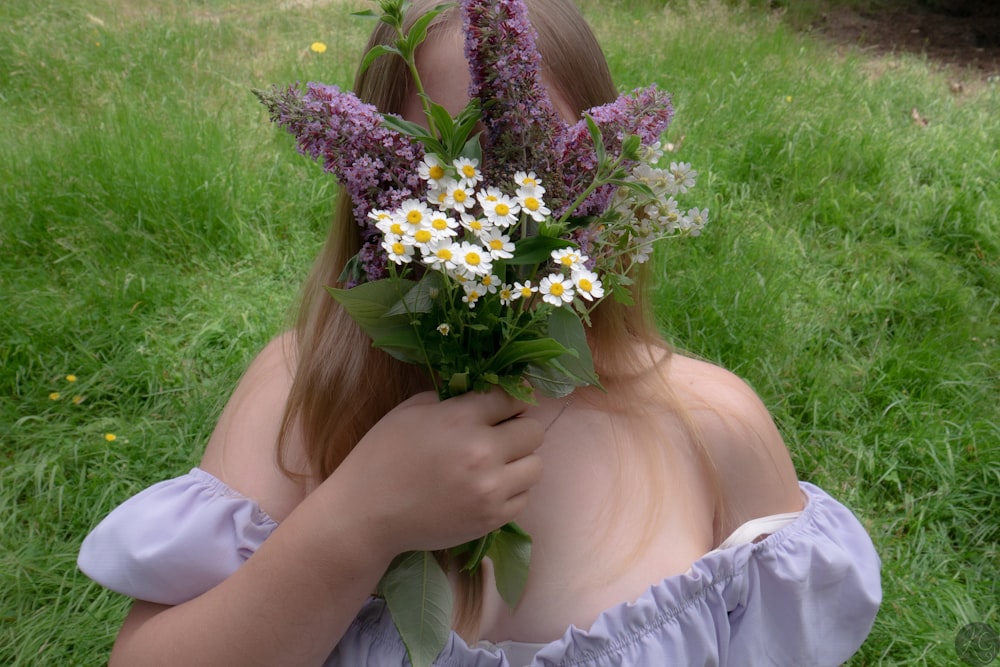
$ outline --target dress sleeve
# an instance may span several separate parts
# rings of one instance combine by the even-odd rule
[[[730,661],[734,665],[840,665],[856,651],[871,630],[882,596],[880,576],[881,562],[866,531],[851,511],[813,485],[801,483],[810,500],[809,520],[795,523],[752,547],[753,554],[747,563],[745,586],[740,604],[729,612],[732,632]]]
[[[161,604],[176,605],[198,596],[227,578],[249,558],[278,526],[254,501],[237,493],[209,473],[196,468],[185,475],[159,483],[137,494],[112,511],[83,541],[77,564],[86,575],[109,589],[134,598]]]

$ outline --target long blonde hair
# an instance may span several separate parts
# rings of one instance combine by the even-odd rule
[[[329,476],[373,425],[400,402],[428,386],[420,368],[402,363],[377,349],[341,307],[326,292],[326,286],[339,286],[338,279],[347,261],[358,252],[361,240],[348,195],[341,191],[328,238],[306,282],[297,321],[297,367],[284,418],[279,445],[279,461],[285,461],[293,430],[303,441],[311,472],[318,481]],[[616,411],[626,413],[633,406],[648,399],[655,388],[656,401],[676,409],[676,403],[649,374],[652,349],[661,350],[656,356],[662,364],[669,352],[648,315],[641,274],[634,290],[634,305],[624,306],[608,298],[592,316],[593,325],[588,332],[596,367]],[[603,54],[588,24],[570,0],[528,0],[529,17],[535,30],[545,79],[576,113],[614,100],[618,96]],[[409,73],[400,57],[382,57],[356,76],[354,91],[364,101],[376,106],[382,113],[400,113],[411,90]],[[477,636],[480,612],[481,580],[461,579],[455,627],[465,637]],[[434,40],[436,31],[461,30],[456,10],[450,9],[437,18],[429,37]],[[406,18],[409,24],[436,5],[440,0],[414,0]],[[380,22],[365,50],[395,38],[388,27]]]

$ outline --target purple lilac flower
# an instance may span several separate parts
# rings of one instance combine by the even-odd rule
[[[638,135],[645,146],[655,143],[670,123],[673,113],[669,95],[659,90],[654,85],[644,89],[637,89],[630,95],[622,95],[611,103],[590,109],[584,113],[591,117],[601,130],[603,142],[608,155],[618,155],[625,137],[634,134]],[[592,180],[597,161],[592,140],[584,120],[569,129],[560,159],[562,179],[569,193],[581,193]],[[606,186],[594,192],[573,214],[582,216],[603,213],[607,208],[614,193],[614,186]]]
[[[561,200],[557,177],[559,149],[566,126],[556,111],[541,80],[541,57],[535,44],[536,34],[528,19],[527,8],[523,2],[516,0],[467,0],[461,4],[465,31],[465,53],[469,63],[471,79],[470,96],[481,98],[485,131],[483,170],[488,181],[502,186],[509,183],[517,170],[534,170],[547,185],[549,200]]]
[[[369,279],[383,278],[385,271],[385,257],[376,236],[378,232],[367,216],[373,208],[392,209],[421,189],[421,182],[414,166],[424,155],[421,143],[382,125],[382,116],[374,106],[364,103],[352,93],[340,91],[338,87],[309,83],[305,94],[295,87],[258,94],[270,112],[271,120],[284,127],[296,137],[299,151],[323,163],[324,170],[335,175],[351,196],[354,216],[362,230],[362,252],[358,257]]]

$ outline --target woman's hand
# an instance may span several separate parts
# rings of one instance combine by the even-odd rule
[[[442,402],[431,392],[421,393],[400,404],[373,427],[324,485],[350,486],[370,541],[393,556],[404,551],[449,548],[477,538],[515,518],[527,504],[527,492],[542,476],[542,464],[535,451],[542,443],[545,431],[537,420],[521,415],[527,406],[497,389],[486,394],[471,392]]]

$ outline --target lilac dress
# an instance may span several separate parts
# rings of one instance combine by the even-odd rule
[[[522,667],[708,665],[838,666],[857,650],[869,632],[881,599],[880,561],[864,528],[849,510],[814,485],[800,483],[808,504],[794,516],[764,518],[777,529],[759,542],[731,539],[693,563],[688,571],[654,584],[636,600],[604,610],[590,628],[569,627],[561,638],[548,644],[501,643],[470,646],[453,632],[435,667]],[[277,525],[254,501],[238,494],[212,475],[196,468],[186,475],[154,485],[123,503],[88,535],[82,546],[78,562],[84,573],[111,590],[139,599],[173,606],[200,595],[232,574],[267,538]],[[401,666],[409,664],[383,601],[373,598],[366,603],[325,664],[330,667]]]

